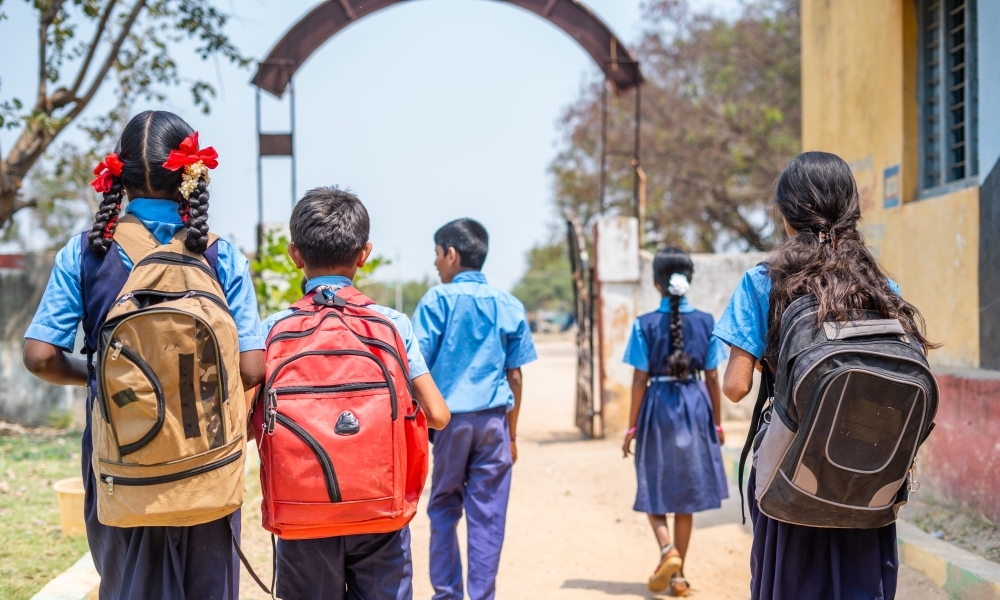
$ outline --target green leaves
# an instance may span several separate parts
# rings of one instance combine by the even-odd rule
[[[303,272],[296,268],[286,250],[290,242],[288,234],[282,228],[265,229],[263,243],[251,267],[255,277],[255,288],[257,293],[258,307],[262,317],[284,310],[302,297]]]

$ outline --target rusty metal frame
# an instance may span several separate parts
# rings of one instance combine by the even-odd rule
[[[345,27],[367,16],[407,0],[326,0],[315,7],[287,31],[260,64],[252,82],[256,86],[278,97],[282,96],[294,75],[316,50]],[[538,15],[564,31],[591,56],[619,94],[639,85],[643,80],[638,63],[627,47],[622,44],[608,26],[577,0],[502,0]]]

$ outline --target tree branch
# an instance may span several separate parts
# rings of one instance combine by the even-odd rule
[[[137,0],[131,12],[123,25],[118,37],[114,42],[102,66],[84,97],[78,99],[74,107],[63,121],[67,124],[80,114],[96,93],[107,74],[117,59],[120,50],[139,14],[146,5],[146,0]]]
[[[81,87],[94,57],[102,35],[106,28],[109,19],[118,0],[109,0],[108,4],[97,25],[87,54],[81,66],[76,79],[69,93],[71,99],[75,98]]]
[[[27,208],[35,208],[38,206],[39,202],[37,198],[32,198],[27,200],[23,200],[19,198],[15,198],[14,202],[12,206],[12,213],[15,213],[20,210]]]
[[[54,0],[48,11],[41,16],[39,23],[39,76],[38,93],[36,103],[36,110],[50,114],[51,109],[48,105],[47,89],[48,77],[47,51],[48,35],[48,29],[54,21],[59,11],[64,3],[64,0]]]

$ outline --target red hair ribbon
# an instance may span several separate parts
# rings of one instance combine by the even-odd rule
[[[119,159],[116,153],[110,153],[94,169],[95,178],[90,185],[99,193],[105,193],[110,192],[113,184],[113,178],[122,174],[123,163]]]
[[[211,146],[199,151],[199,134],[196,130],[182,141],[178,150],[172,150],[167,160],[162,166],[171,171],[176,171],[186,166],[195,164],[202,161],[206,167],[210,169],[215,169],[218,165],[218,152]]]

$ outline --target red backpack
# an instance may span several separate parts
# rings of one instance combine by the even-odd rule
[[[351,286],[337,291],[321,288],[293,305],[294,314],[277,322],[267,340],[265,381],[259,389],[250,421],[260,454],[263,527],[283,539],[307,539],[367,533],[382,533],[400,530],[413,518],[428,472],[427,420],[412,396],[404,343],[390,320],[365,306],[374,303]]]

